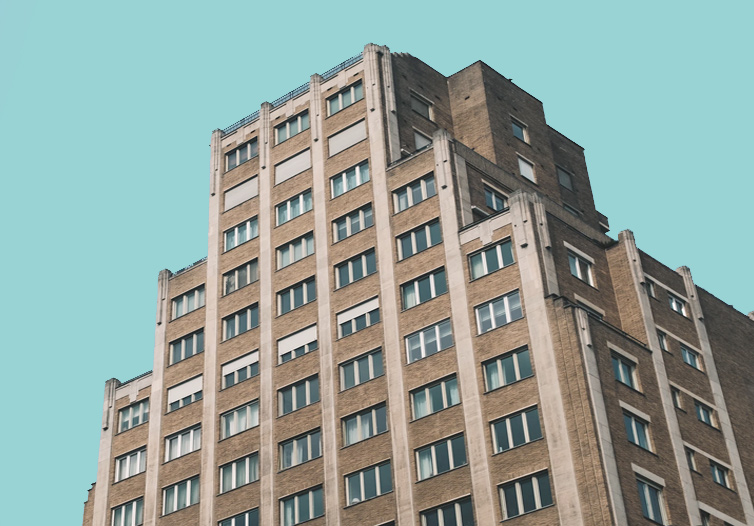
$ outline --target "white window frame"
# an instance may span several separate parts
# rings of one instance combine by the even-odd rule
[[[658,339],[659,345],[661,350],[668,352],[669,352],[669,349],[667,339],[667,335],[665,332],[658,329],[657,332]]]
[[[475,314],[478,330],[478,334],[484,334],[503,326],[507,325],[524,317],[523,310],[523,304],[521,301],[519,290],[515,290],[504,295],[485,302],[475,307]],[[506,322],[501,325],[496,325],[495,315],[495,311],[492,305],[496,306],[502,299]],[[515,296],[518,296],[519,306],[521,312],[521,316],[512,320],[511,316],[510,299]],[[491,327],[483,332],[480,313],[485,309],[489,309]]]
[[[373,226],[374,222],[372,204],[370,203],[332,221],[333,231],[333,244],[341,241],[364,230]],[[339,237],[340,227],[341,222],[345,227],[345,236]],[[359,225],[359,229],[355,231],[354,227],[355,223]]]
[[[367,328],[381,321],[379,307],[380,309],[379,297],[375,297],[353,306],[336,314],[336,320],[338,327],[338,339],[349,336]],[[365,325],[359,329],[358,325],[360,319],[364,319]],[[346,333],[345,329],[347,325],[350,330]]]
[[[382,348],[378,348],[344,362],[339,365],[340,377],[340,388],[342,392],[384,375],[384,370]],[[353,367],[353,375],[354,383],[350,386],[346,386],[346,370]],[[362,374],[361,363],[366,362],[367,378],[361,378]]]
[[[417,481],[422,481],[448,472],[468,464],[468,457],[463,433],[461,433],[418,448],[414,451],[417,473]],[[438,447],[444,444],[447,452],[449,469],[444,471],[439,471],[438,464]],[[422,477],[422,463],[421,461],[422,453],[429,451],[430,465],[430,472]],[[463,460],[459,459],[455,459],[455,455],[453,449],[453,443],[459,440],[463,446],[464,456]]]
[[[199,475],[187,479],[170,485],[163,488],[162,494],[163,498],[162,515],[164,516],[176,512],[193,505],[199,503]],[[182,502],[178,502],[179,493],[178,489],[182,484],[186,484],[185,500]],[[168,502],[169,494],[172,494],[172,509],[168,510]]]
[[[664,525],[667,524],[666,519],[666,513],[663,495],[664,486],[644,476],[637,474],[636,477],[638,491],[644,517],[656,523]],[[654,489],[656,493],[657,499],[656,505],[659,510],[660,517],[657,517],[654,508],[655,503],[652,501],[650,488]],[[646,508],[648,515],[644,513],[643,508]]]
[[[680,344],[681,352],[683,361],[688,365],[697,370],[703,371],[701,358],[701,354],[697,351],[692,349],[684,344]]]
[[[429,136],[422,132],[414,128],[414,137],[415,147],[416,151],[418,151],[428,147],[432,145],[433,141]]]
[[[222,383],[221,381],[222,389],[226,389],[244,381],[253,378],[259,374],[259,351],[255,350],[251,352],[238,357],[222,365],[221,367]],[[227,376],[233,375],[233,382],[229,384]],[[241,377],[241,371],[245,371],[243,379]]]
[[[140,497],[138,498],[123,504],[121,504],[112,508],[111,517],[111,526],[142,526],[144,517],[144,497]]]
[[[324,515],[324,502],[322,485],[320,485],[301,492],[283,497],[279,500],[280,506],[280,522],[281,526],[292,526],[320,517]],[[285,517],[285,502],[293,500],[294,511],[293,518],[293,522],[286,522]],[[302,517],[299,515],[300,509],[299,502],[301,498],[306,498],[308,502],[307,508],[309,511],[309,517]],[[319,503],[322,513],[321,515],[313,515],[315,511],[315,495],[319,492],[320,503]]]
[[[636,362],[611,349],[611,361],[615,380],[633,389],[638,391],[637,371],[637,366]]]
[[[695,412],[698,420],[703,423],[715,428],[717,427],[716,424],[715,412],[714,408],[694,398]]]
[[[369,162],[368,159],[350,167],[342,172],[331,177],[330,180],[331,198],[333,199],[342,195],[370,181],[370,177]],[[352,170],[354,173],[355,186],[348,188],[348,175]],[[343,191],[336,194],[336,179],[340,179],[342,185]]]
[[[165,463],[198,450],[201,448],[201,423],[172,434],[165,437]],[[175,441],[177,453],[174,457],[171,454],[171,444]],[[184,452],[184,444],[186,446]]]
[[[222,318],[222,330],[223,342],[229,340],[256,328],[259,326],[259,313],[258,304],[256,303]],[[241,327],[241,317],[244,313],[246,316],[246,327]],[[233,324],[233,334],[228,337],[228,328],[231,323]],[[256,324],[252,321],[256,318]]]
[[[548,470],[544,470],[498,485],[498,491],[504,520],[522,516],[539,510],[552,505],[552,486]],[[524,510],[523,501],[523,493],[521,484],[526,481],[531,481],[534,499],[535,508],[528,511]],[[508,510],[505,495],[505,488],[514,487],[517,503],[518,513],[514,515],[510,515],[510,510]],[[541,486],[541,480],[546,477],[550,495],[550,502],[546,503],[542,501]]]
[[[375,498],[393,491],[391,462],[388,460],[353,473],[345,475],[346,507],[352,506],[371,499]],[[365,494],[365,478],[367,473],[374,470],[376,496],[367,498]],[[355,496],[351,494],[351,481],[358,476],[359,495]],[[390,488],[382,488],[382,484],[383,470],[387,469]]]
[[[432,220],[397,236],[396,241],[399,261],[401,261],[442,243],[442,229],[439,217]],[[424,235],[426,240],[426,247],[420,250],[418,248],[417,236],[421,233]],[[404,246],[403,241],[409,238],[412,251],[408,254],[404,250]],[[432,234],[434,232],[438,235],[434,240]],[[433,230],[434,226],[438,229]]]
[[[279,453],[279,463],[281,471],[287,469],[306,463],[322,456],[322,448],[321,429],[317,428],[305,433],[280,442],[278,447]],[[285,449],[289,444],[291,448],[290,465],[285,460],[286,458]],[[299,456],[303,457],[301,461],[297,460]],[[302,453],[298,454],[301,449]],[[316,441],[316,449],[314,445]]]
[[[256,136],[244,144],[230,151],[225,154],[225,171],[227,172],[245,163],[259,155],[258,140]],[[243,150],[246,150],[246,159],[241,161],[241,154]],[[235,157],[233,166],[231,166],[231,157]]]
[[[259,424],[259,401],[257,399],[235,408],[220,415],[220,440],[226,439],[258,426]],[[244,415],[245,427],[240,428],[240,416],[243,411]],[[226,426],[229,430],[226,435]]]
[[[688,317],[686,304],[687,305],[686,301],[668,291],[667,293],[671,310],[685,317]]]
[[[518,161],[519,175],[525,179],[531,182],[536,183],[536,174],[535,163],[521,155],[517,153]],[[525,174],[525,172],[531,172],[531,177]],[[528,167],[528,169],[523,169],[524,166]]]
[[[490,422],[490,427],[492,439],[493,455],[505,452],[525,445],[543,438],[542,427],[540,419],[538,406],[534,405],[511,413]],[[524,433],[524,442],[516,445],[514,443],[512,419],[521,416],[523,435]],[[498,426],[502,426],[505,430],[505,434],[508,441],[508,447],[504,449],[498,441]],[[533,429],[531,429],[534,420],[536,420],[536,427],[539,431],[539,436],[532,436]]]
[[[421,526],[428,526],[428,522],[427,515],[431,514],[435,514],[438,526],[446,526],[444,520],[444,511],[451,507],[454,509],[454,518],[456,526],[474,526],[476,523],[473,516],[473,507],[470,497],[465,497],[460,499],[442,504],[420,512]],[[471,522],[464,523],[463,510],[465,508],[471,516]]]
[[[556,173],[558,180],[559,185],[573,192],[575,191],[574,184],[574,176],[572,172],[566,170],[561,167],[556,165]],[[567,181],[569,183],[564,185],[563,181]]]
[[[320,395],[319,376],[316,374],[298,381],[281,388],[278,391],[278,416],[283,416],[289,414],[320,401]],[[290,411],[285,411],[284,399],[287,392],[290,392],[291,402],[291,407]],[[305,393],[303,405],[298,406],[298,392],[303,388]]]
[[[386,403],[383,402],[351,414],[344,416],[341,420],[341,425],[343,436],[343,446],[346,447],[363,441],[388,431],[388,420]],[[349,440],[348,429],[348,421],[356,421],[356,439],[352,441]],[[371,422],[369,428],[373,434],[370,435],[364,435],[367,428],[362,425],[364,417],[368,417]],[[378,413],[381,409],[381,415],[384,415],[384,429],[380,430],[380,423],[378,419]]]
[[[648,295],[653,298],[656,298],[656,285],[655,283],[652,279],[646,278],[644,284]]]
[[[493,188],[487,184],[483,184],[483,188],[485,197],[485,206],[494,211],[499,212],[508,209],[508,197],[501,192]],[[501,203],[501,205],[498,209],[497,204],[498,199]]]
[[[295,284],[277,293],[277,298],[278,316],[281,316],[316,300],[316,286],[315,277],[313,276],[305,280]],[[301,289],[302,304],[295,304],[296,294]],[[284,310],[284,302],[287,296],[289,309]]]
[[[259,280],[258,259],[255,258],[250,261],[231,270],[226,272],[223,274],[222,295],[225,296],[234,292]],[[245,271],[247,283],[241,284],[239,279],[241,271]]]
[[[512,134],[518,139],[526,143],[526,144],[530,144],[528,130],[528,126],[518,119],[512,116],[511,115]],[[516,127],[521,128],[521,138],[516,133]]]
[[[176,319],[186,315],[205,306],[205,285],[203,284],[172,299],[172,319]],[[185,310],[182,306],[186,306]]]
[[[447,293],[448,289],[446,272],[444,266],[429,273],[424,274],[400,286],[402,306],[404,311],[425,303],[438,296]],[[420,282],[429,279],[430,292],[430,296],[422,300],[420,296]],[[414,298],[414,303],[410,305],[407,304],[406,297],[407,292]]]
[[[394,214],[400,213],[428,199],[437,195],[436,183],[433,171],[397,189],[392,192],[394,208]],[[421,195],[421,199],[414,201],[414,191],[417,186]],[[404,191],[406,194],[405,200],[406,206],[401,209],[401,200],[400,196]]]
[[[243,486],[250,484],[259,480],[259,456],[257,451],[253,453],[224,464],[219,467],[219,493],[223,494]],[[230,471],[230,487],[225,487],[225,472]],[[239,469],[243,478],[239,481]]]
[[[235,515],[222,520],[218,522],[218,526],[259,526],[259,507]]]
[[[453,346],[454,344],[451,320],[445,319],[416,331],[405,336],[404,340],[406,351],[407,363],[412,363],[437,353]],[[418,336],[419,340],[419,345],[416,349],[420,349],[420,355],[417,359],[412,359],[412,349],[410,340]],[[433,352],[429,353],[427,349],[427,338],[429,333],[433,333],[436,348]],[[450,341],[448,345],[443,346],[443,337],[449,337]],[[441,330],[447,327],[448,332],[445,335]]]
[[[673,403],[674,407],[678,409],[683,409],[683,403],[681,397],[681,392],[680,390],[676,388],[671,386],[671,396]]]
[[[485,392],[489,392],[534,376],[532,365],[531,355],[528,346],[523,346],[504,353],[491,359],[487,360],[482,363],[483,374],[485,382]],[[515,379],[506,383],[505,370],[503,366],[503,361],[511,357],[514,368]],[[492,388],[488,372],[493,363],[497,372],[497,377],[501,384]],[[524,354],[527,356],[529,374],[523,376],[521,361],[520,355]]]
[[[456,374],[451,376],[435,381],[410,391],[410,395],[413,420],[417,420],[431,415],[453,406],[460,405],[460,391],[458,387],[458,380]],[[431,403],[431,399],[429,395],[429,390],[438,385],[442,386],[441,392],[442,394],[442,402],[443,406],[439,408],[430,407]],[[417,417],[416,402],[416,395],[423,392],[428,413]],[[449,391],[451,390],[449,385],[454,382],[455,384],[455,391],[458,401],[454,404]]]
[[[293,137],[309,129],[310,127],[309,111],[305,110],[282,123],[274,127],[275,145],[280,144]],[[291,134],[291,126],[294,121],[296,124],[296,131]],[[281,130],[285,129],[285,135],[281,140]]]
[[[175,340],[169,343],[169,366],[179,362],[201,353],[204,352],[204,330],[200,329]],[[187,355],[187,344],[190,339],[191,343],[191,353]],[[177,350],[178,354],[178,359],[175,359]]]
[[[355,282],[363,279],[377,272],[376,252],[374,248],[371,248],[364,252],[335,265],[334,272],[336,289],[342,288]],[[357,261],[361,263],[362,272],[362,276],[358,278],[354,278],[354,265]],[[344,284],[341,279],[341,269],[346,268],[348,272],[348,279]],[[372,264],[372,271],[369,273],[370,265],[370,255]]]
[[[410,106],[412,111],[416,113],[429,120],[434,122],[434,113],[433,104],[428,98],[423,96],[412,90],[410,92]],[[421,111],[417,110],[415,106],[415,102],[421,105],[422,109],[426,108],[426,115]]]
[[[145,398],[119,410],[119,421],[118,432],[123,432],[148,422],[149,418],[149,398]],[[134,416],[138,416],[139,422],[134,425],[133,422]]]
[[[596,288],[596,283],[594,277],[594,273],[593,269],[595,265],[595,260],[590,256],[565,241],[564,244],[567,249],[569,263],[569,267],[571,275],[591,286]]]
[[[650,426],[650,421],[647,415],[636,416],[635,409],[627,409],[627,404],[621,403],[623,409],[624,425],[627,434],[627,438],[629,442],[641,448],[651,452],[653,451],[652,441],[649,428]],[[646,443],[646,447],[641,444],[641,434]]]
[[[258,223],[258,216],[255,216],[223,232],[224,246],[224,253],[251,240],[257,238],[259,234]],[[243,241],[235,242],[238,237],[242,230],[246,236]],[[232,233],[232,241],[228,242],[231,238]]]
[[[192,378],[172,386],[167,389],[167,413],[175,411],[192,403],[202,400],[203,396],[203,376],[199,375]],[[175,393],[184,393],[189,393],[181,395]]]
[[[688,466],[691,471],[698,472],[696,460],[695,455],[695,451],[688,447],[684,447],[685,454]]]
[[[279,226],[288,222],[312,210],[313,204],[312,193],[312,189],[310,188],[275,206],[275,214],[276,226]],[[285,218],[281,221],[280,211],[285,211]],[[294,204],[298,205],[298,209],[294,209]],[[296,215],[292,214],[297,211]]]
[[[492,273],[516,263],[513,251],[512,241],[509,237],[491,246],[485,248],[468,255],[468,262],[471,281],[481,278]],[[493,253],[498,266],[498,268],[490,271],[488,263],[488,254]],[[474,275],[474,258],[480,257],[482,269],[482,273],[478,275]],[[508,254],[503,252],[505,246],[510,256],[510,261],[506,264],[506,255]]]
[[[115,458],[115,462],[114,483],[124,480],[137,475],[145,471],[146,467],[146,445],[140,448]],[[121,477],[121,471],[125,471],[125,475]],[[132,472],[133,469],[137,470]]]
[[[309,232],[301,236],[296,238],[276,248],[277,269],[279,270],[295,263],[313,254],[314,254],[314,239],[313,232]],[[296,251],[298,247],[300,256],[296,257]],[[288,262],[284,263],[287,254]]]
[[[710,459],[710,467],[713,481],[717,484],[729,489],[731,489],[730,478],[730,470],[726,467],[721,464]]]
[[[331,116],[339,112],[361,100],[364,98],[364,90],[362,80],[358,80],[340,91],[336,94],[327,98],[327,106],[328,116]],[[343,102],[343,98],[345,93],[348,93],[351,101],[344,105]],[[338,110],[337,108],[334,112],[332,101],[337,101]]]

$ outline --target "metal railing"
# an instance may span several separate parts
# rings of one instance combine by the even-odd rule
[[[321,76],[324,81],[328,80],[336,75],[336,74],[361,61],[363,57],[363,53],[359,53],[359,54],[347,60],[328,70],[324,73]]]
[[[279,98],[275,100],[271,103],[273,109],[298,96],[309,91],[309,83],[306,83]]]

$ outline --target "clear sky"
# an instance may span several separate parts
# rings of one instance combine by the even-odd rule
[[[95,479],[104,381],[113,376],[125,381],[151,369],[158,271],[180,269],[206,255],[210,133],[223,128],[360,51],[369,41],[415,55],[447,76],[480,59],[544,102],[549,124],[585,148],[597,208],[609,217],[614,238],[623,229],[633,229],[640,247],[671,268],[689,265],[697,283],[744,313],[754,310],[752,267],[752,127],[754,90],[752,2],[639,1],[629,2],[468,1],[464,2],[298,2],[86,1],[0,0],[0,160],[4,275],[2,383],[2,522],[14,525],[53,515],[57,524],[80,524],[87,490]]]

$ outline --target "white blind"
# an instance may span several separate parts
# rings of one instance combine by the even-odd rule
[[[222,366],[222,376],[225,376],[230,373],[234,372],[247,366],[254,363],[257,363],[259,359],[259,354],[257,350],[253,352],[248,354],[240,357]]]
[[[278,340],[278,356],[280,357],[296,348],[301,347],[317,339],[317,326],[315,325],[309,327]]]
[[[168,389],[167,393],[168,399],[168,405],[185,397],[202,390],[203,380],[202,376],[199,376],[188,381]]]
[[[256,176],[230,189],[225,192],[224,207],[224,212],[258,195],[258,177]]]
[[[329,156],[332,156],[367,138],[365,121],[363,120],[329,137]]]
[[[311,159],[310,150],[308,149],[276,165],[275,166],[275,184],[278,184],[310,168],[311,166]]]
[[[379,307],[379,298],[375,297],[367,302],[360,304],[337,315],[337,321],[338,325],[350,320],[352,320],[361,315],[371,311]]]

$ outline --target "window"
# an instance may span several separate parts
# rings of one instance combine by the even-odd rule
[[[259,351],[253,351],[221,366],[222,382],[222,388],[225,389],[259,374]]]
[[[221,439],[227,438],[259,425],[259,416],[258,399],[223,414],[220,417],[221,423]]]
[[[730,488],[729,474],[729,470],[723,466],[711,460],[710,461],[710,466],[713,480],[716,483],[727,488]]]
[[[259,195],[259,179],[256,175],[231,188],[224,192],[223,213]]]
[[[408,309],[425,302],[437,296],[447,292],[447,285],[444,267],[430,273],[420,277],[408,283],[401,285],[401,292],[404,310]]]
[[[173,387],[167,389],[167,394],[168,412],[174,411],[180,408],[202,399],[202,391],[203,379],[201,375],[181,383]]]
[[[659,524],[665,524],[663,508],[664,507],[662,493],[662,488],[642,478],[637,478],[637,483],[643,516]]]
[[[442,242],[441,226],[439,220],[439,218],[430,222],[397,237],[399,261],[405,259],[415,254],[423,251]]]
[[[636,364],[621,356],[616,354],[612,354],[611,357],[614,375],[615,379],[624,384],[634,389],[637,389],[636,374]]]
[[[484,184],[485,203],[487,207],[495,211],[500,211],[508,209],[508,201],[507,197],[485,185]]]
[[[382,403],[344,418],[342,420],[344,439],[344,446],[348,446],[367,439],[387,431],[387,422],[386,407],[385,403]]]
[[[275,144],[279,144],[296,135],[308,129],[309,129],[309,116],[308,111],[305,111],[275,127]]]
[[[259,236],[258,227],[258,220],[256,216],[224,232],[224,236],[225,246],[224,250],[227,251]]]
[[[281,526],[292,526],[324,515],[323,492],[322,487],[319,486],[297,494],[280,499]]]
[[[593,263],[582,256],[578,255],[571,251],[568,251],[568,257],[571,274],[581,280],[594,287],[594,281],[592,271]]]
[[[363,99],[363,88],[362,81],[358,81],[335,95],[327,99],[328,109],[328,114],[332,115],[353,104],[358,101]]]
[[[278,312],[280,316],[290,311],[316,300],[316,291],[315,278],[312,277],[289,288],[277,293],[278,303]]]
[[[348,169],[341,173],[336,175],[331,178],[331,184],[332,198],[337,197],[369,181],[369,168],[368,159],[359,164]]]
[[[411,401],[415,420],[437,412],[460,403],[456,376],[445,379],[425,386],[411,392]]]
[[[704,511],[700,511],[700,517],[702,522],[701,526],[710,526],[711,522],[711,518],[710,514]]]
[[[515,481],[504,484],[500,487],[500,497],[504,519],[512,518],[527,513],[532,512],[553,504],[548,472],[544,471],[534,475],[522,478]]]
[[[373,298],[367,301],[338,314],[336,317],[338,325],[338,336],[341,338],[357,332],[377,323],[380,321],[379,304],[379,298]]]
[[[674,406],[675,407],[679,409],[683,409],[681,395],[679,390],[673,387],[671,387],[671,393],[672,399]]]
[[[367,135],[366,122],[362,120],[328,137],[328,148],[329,158],[366,139]]]
[[[581,212],[579,210],[572,206],[566,203],[563,203],[563,208],[577,218],[581,216]]]
[[[512,244],[510,240],[507,240],[469,256],[469,264],[472,280],[477,279],[499,269],[514,263],[512,251]]]
[[[112,509],[112,526],[139,526],[143,525],[143,497],[116,507]]]
[[[194,477],[163,489],[163,516],[199,502],[199,495],[200,491],[199,476]]]
[[[296,332],[278,340],[278,355],[279,363],[284,363],[318,349],[317,330],[317,325],[311,326]]]
[[[416,332],[412,333],[405,337],[408,364],[418,360],[434,354],[453,345],[452,329],[450,320],[448,319]]]
[[[556,167],[557,175],[559,183],[561,186],[569,190],[574,191],[573,178],[572,174],[565,170],[559,167]]]
[[[307,378],[281,389],[278,391],[279,409],[279,414],[282,416],[319,401],[319,386],[318,375]]]
[[[306,462],[319,457],[322,455],[321,444],[321,431],[316,429],[298,437],[282,442],[279,447],[280,463],[280,469],[286,469]]]
[[[277,265],[279,270],[308,256],[314,253],[314,246],[313,233],[309,232],[303,236],[295,239],[288,243],[277,248]]]
[[[395,213],[405,210],[435,195],[436,195],[435,182],[433,172],[393,192],[393,198]]]
[[[173,319],[178,318],[195,310],[205,305],[205,286],[201,286],[173,299],[172,301],[173,313]]]
[[[258,156],[258,140],[255,138],[250,141],[225,154],[226,164],[226,171],[229,171],[251,159]]]
[[[680,347],[681,348],[682,358],[685,363],[698,370],[702,370],[701,365],[701,361],[699,355],[696,351],[690,349],[681,344]]]
[[[472,505],[470,496],[456,501],[445,504],[420,513],[421,519],[421,526],[473,526],[476,524],[474,520]]]
[[[667,336],[663,331],[658,330],[657,333],[660,349],[664,351],[668,351]]]
[[[496,454],[542,438],[542,434],[537,406],[526,410],[521,411],[496,421],[491,424],[493,440],[493,449]]]
[[[174,364],[204,351],[204,336],[203,329],[192,333],[170,343],[170,356],[169,361],[170,365]]]
[[[253,259],[253,260],[230,271],[223,274],[223,295],[229,294],[245,286],[258,280],[258,259]]]
[[[432,120],[432,103],[423,97],[419,95],[412,92],[410,96],[410,101],[411,109],[415,112],[421,115],[427,119]]]
[[[201,426],[197,425],[169,436],[165,438],[165,463],[200,449],[201,445]]]
[[[256,508],[223,520],[218,523],[218,526],[259,526],[259,509]]]
[[[486,362],[482,364],[485,373],[486,389],[488,392],[515,382],[519,380],[533,376],[529,351],[527,347],[526,347],[507,353]]]
[[[422,133],[415,130],[414,131],[415,146],[416,150],[420,150],[432,144],[432,140],[428,137]]]
[[[340,365],[341,389],[345,390],[383,375],[383,371],[382,350],[379,348],[366,354]]]
[[[139,449],[116,458],[115,461],[115,475],[114,482],[118,482],[125,479],[136,475],[145,471],[146,467],[146,446]]]
[[[308,148],[288,158],[274,166],[275,180],[275,186],[311,168],[311,152]]]
[[[223,342],[257,327],[259,323],[258,305],[254,304],[231,315],[223,318]]]
[[[687,448],[684,448],[688,466],[690,470],[697,472],[698,470],[697,469],[695,456],[695,452],[689,448],[685,447]]]
[[[466,453],[463,434],[441,441],[419,449],[416,452],[417,472],[419,481],[441,474],[464,465],[467,463]]]
[[[120,425],[119,430],[122,432],[147,422],[149,417],[149,400],[145,399],[120,410],[119,415]]]
[[[392,478],[390,461],[383,463],[346,476],[346,500],[347,506],[357,504],[365,500],[368,500],[392,491]]]
[[[377,271],[376,264],[375,249],[370,249],[368,251],[353,257],[335,266],[335,270],[336,288],[340,288],[359,280]]]
[[[686,303],[685,301],[668,292],[669,304],[672,310],[684,316],[687,316]]]
[[[338,242],[367,228],[373,226],[373,214],[371,203],[333,221],[333,236],[334,242]]]
[[[713,417],[713,409],[705,404],[697,400],[694,400],[696,416],[697,416],[698,420],[710,426],[715,427]]]
[[[478,306],[475,309],[479,333],[481,334],[511,322],[523,318],[519,292],[517,289],[516,291]]]
[[[220,493],[224,493],[255,481],[259,480],[258,459],[258,454],[254,453],[224,465],[220,467]]]
[[[624,420],[624,424],[629,442],[649,451],[651,451],[649,440],[648,423],[642,419],[628,412],[624,412],[623,416]]]
[[[534,164],[520,156],[518,158],[519,171],[521,176],[533,182],[535,182]]]
[[[647,278],[646,280],[645,278],[645,286],[647,293],[650,297],[656,298],[656,288],[655,284],[653,280]]]
[[[276,206],[276,218],[278,226],[283,224],[311,210],[312,208],[312,193],[310,189]]]
[[[511,117],[512,130],[515,137],[527,143],[529,142],[527,126],[516,119]]]

